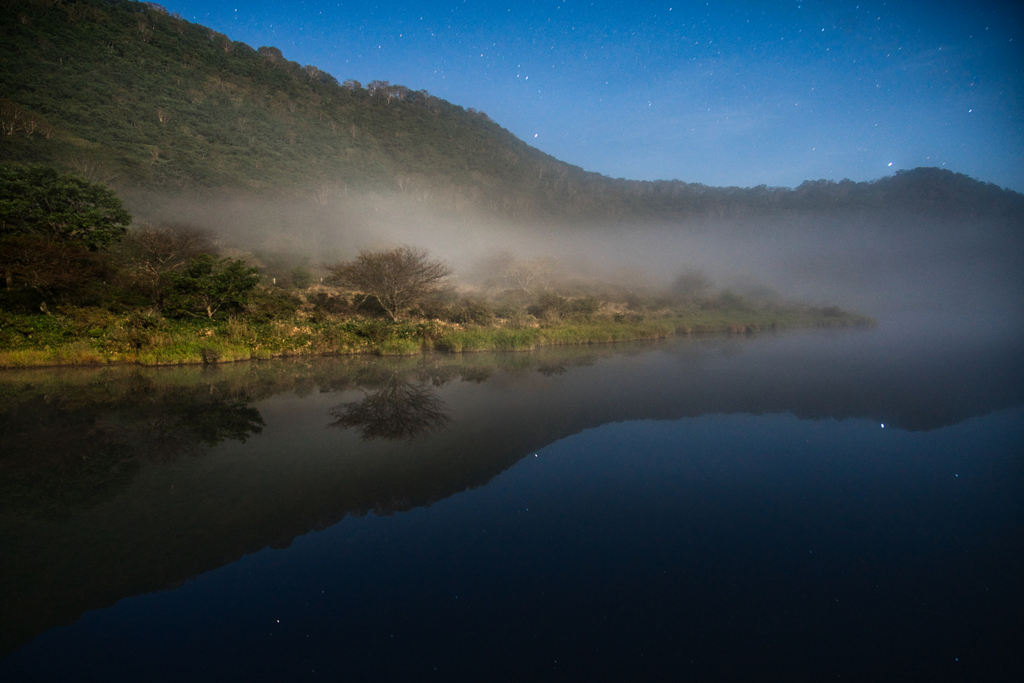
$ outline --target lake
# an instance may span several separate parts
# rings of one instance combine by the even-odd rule
[[[382,358],[318,358],[204,367],[67,369],[0,372],[0,680],[91,680],[724,680],[1024,680],[1024,345],[1017,329],[989,332],[920,318],[866,330],[797,332],[540,350],[529,353]]]

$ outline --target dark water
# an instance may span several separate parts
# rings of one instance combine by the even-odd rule
[[[318,359],[204,368],[13,372],[0,375],[0,680],[25,680],[1022,680],[1024,665],[1024,350],[1018,334],[987,334],[917,323],[884,325],[874,330],[695,339],[518,354],[404,359]]]

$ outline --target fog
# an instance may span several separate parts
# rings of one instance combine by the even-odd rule
[[[1024,306],[1024,239],[1018,226],[985,219],[958,219],[937,215],[883,215],[881,211],[820,214],[797,211],[765,217],[731,218],[687,218],[676,222],[510,220],[451,201],[438,201],[431,197],[367,192],[360,194],[335,193],[330,198],[178,195],[162,194],[129,194],[127,200],[137,223],[184,222],[210,230],[230,253],[272,255],[308,265],[314,272],[323,264],[353,257],[361,249],[407,244],[425,247],[455,268],[457,286],[481,285],[496,258],[546,259],[556,272],[558,281],[581,287],[608,285],[651,290],[665,288],[681,270],[703,270],[717,287],[753,296],[776,296],[816,304],[840,305],[881,319],[936,314],[963,327],[1020,327]]]

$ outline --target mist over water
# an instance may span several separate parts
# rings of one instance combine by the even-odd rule
[[[949,317],[949,323],[976,330],[1019,327],[1024,316],[1024,233],[1014,221],[918,213],[792,211],[775,215],[741,217],[685,217],[676,222],[628,220],[519,220],[499,217],[447,198],[380,192],[336,191],[321,197],[273,197],[242,194],[232,198],[155,194],[129,196],[137,222],[178,221],[212,230],[226,247],[245,252],[273,253],[307,263],[314,268],[354,256],[361,249],[407,244],[425,247],[455,268],[458,283],[479,284],[491,258],[501,254],[525,260],[545,258],[555,265],[559,281],[585,288],[608,284],[648,290],[664,289],[681,270],[703,270],[719,289],[730,289],[754,298],[781,297],[815,304],[848,307],[881,320],[930,321]]]
[[[675,88],[690,104],[673,108],[658,94],[632,115],[604,117],[632,139],[647,178],[677,142],[690,146],[664,167],[722,172],[782,141],[774,169],[763,157],[734,177],[790,178],[843,153],[894,175],[868,182],[809,180],[797,187],[709,187],[693,182],[605,178],[531,148],[553,138],[542,108],[523,112],[535,132],[388,81],[345,82],[274,47],[232,42],[244,22],[288,33],[280,18],[234,5],[209,29],[152,3],[5,1],[0,151],[10,163],[41,162],[115,186],[140,229],[103,257],[9,230],[6,284],[14,308],[0,310],[6,364],[57,362],[62,366],[0,369],[0,681],[463,680],[572,681],[1024,681],[1024,196],[946,169],[975,154],[966,171],[991,179],[992,160],[1012,158],[1019,126],[992,138],[992,87],[1004,105],[1019,94],[1019,44],[975,7],[967,24],[912,7],[923,43],[889,9],[860,6],[846,18],[796,3],[804,28],[726,8],[738,31],[692,33],[683,8],[599,9],[589,30],[578,6],[456,8],[444,22],[418,11],[399,35],[442,84],[500,82],[500,53],[523,37],[525,88],[530,44],[552,62],[528,86],[550,102],[567,47],[613,67],[587,96],[561,109],[573,126],[633,92],[663,66],[694,61],[720,92],[690,115],[702,88]],[[340,262],[399,245],[445,282],[401,307]],[[338,41],[351,78],[375,59],[383,67],[403,50],[391,39],[361,50],[359,41]],[[58,303],[33,271],[34,248],[61,278],[80,262],[82,286]],[[926,160],[898,158],[900,118],[937,135]],[[436,64],[441,43],[463,45],[482,79]],[[394,31],[403,9],[392,4],[359,27],[360,39]],[[513,20],[492,49],[472,44],[491,22],[479,8]],[[908,110],[909,73],[939,105]],[[309,48],[332,22],[326,7],[304,30]],[[615,149],[615,140],[591,131],[573,150]],[[816,143],[813,123],[838,106],[861,121],[832,117]],[[780,58],[797,80],[771,82]],[[855,86],[838,99],[820,78]],[[211,303],[210,289],[251,292]],[[352,7],[338,5],[336,20],[354,27]],[[701,161],[687,138],[716,151]],[[720,106],[731,86],[741,109]],[[28,216],[29,202],[0,200]],[[858,125],[876,142],[856,144]],[[214,20],[217,6],[193,9]]]
[[[694,675],[705,679],[773,677],[913,679],[993,678],[1022,669],[1019,529],[1024,386],[1022,236],[1006,223],[937,216],[791,213],[765,217],[705,217],[677,222],[535,222],[493,218],[429,199],[354,193],[321,199],[149,195],[129,199],[138,222],[183,221],[213,231],[226,253],[319,265],[353,257],[360,249],[407,243],[426,248],[456,268],[456,288],[484,287],[502,258],[547,259],[566,292],[664,291],[680,271],[697,270],[755,302],[779,298],[850,308],[877,318],[878,327],[679,337],[650,343],[546,348],[524,353],[292,359],[191,368],[112,368],[11,373],[0,404],[0,437],[8,439],[0,497],[0,551],[16,559],[0,566],[0,678],[67,681],[81,665],[109,680],[173,679],[218,680],[240,676],[420,679],[436,671],[478,681],[500,664],[522,680],[561,678],[562,666],[583,678]]]

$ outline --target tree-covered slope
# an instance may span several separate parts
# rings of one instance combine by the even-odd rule
[[[461,185],[482,188],[500,185],[532,192],[545,175],[586,175],[526,145],[483,115],[426,94],[376,81],[365,88],[352,80],[342,84],[320,70],[285,60],[276,48],[255,49],[149,4],[86,0],[71,4],[8,1],[0,19],[4,38],[0,54],[5,118],[21,117],[3,139],[4,160],[49,162],[120,183],[152,187],[213,187],[292,188],[316,193],[324,187],[384,183],[393,187]],[[30,120],[38,121],[33,131],[22,127]]]
[[[746,216],[810,209],[817,211],[884,209],[1020,217],[1024,204],[1022,196],[942,169],[917,169],[869,183],[813,181],[796,188],[717,188],[677,181],[639,181],[612,179],[563,163],[527,145],[480,112],[457,106],[426,93],[378,81],[363,86],[355,81],[340,82],[320,69],[287,61],[275,47],[254,48],[166,12],[160,5],[114,0],[77,0],[73,3],[38,0],[0,0],[0,161],[49,164],[124,188],[294,192],[322,198],[356,188],[386,188],[457,207],[470,206],[513,218],[545,215],[594,219],[647,217],[673,220],[687,215]]]

